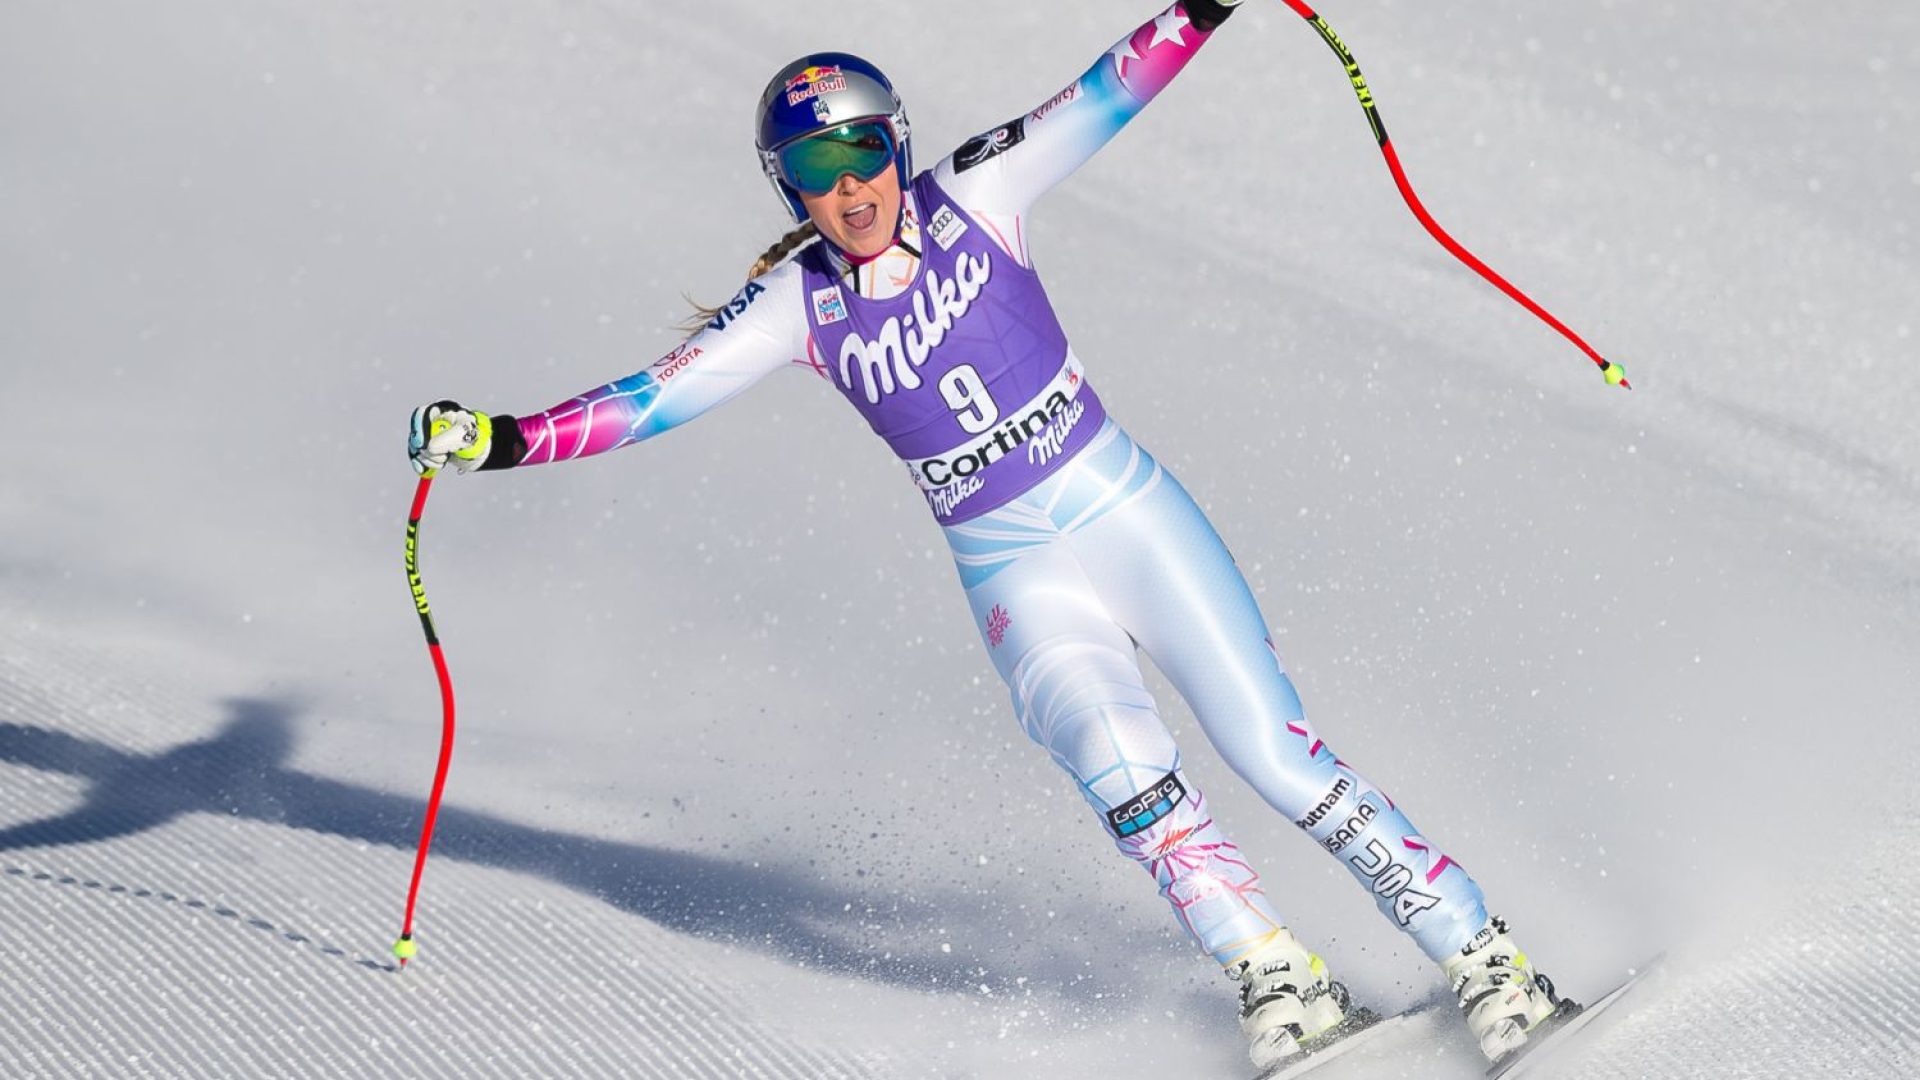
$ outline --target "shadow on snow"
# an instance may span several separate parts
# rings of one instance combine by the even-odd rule
[[[789,870],[533,828],[482,813],[442,806],[431,855],[529,874],[581,891],[667,928],[767,952],[785,960],[922,990],[1014,986],[1013,973],[994,969],[1011,958],[863,944],[859,939],[875,917],[864,910],[869,899],[801,879]],[[69,813],[0,829],[0,851],[101,842],[159,827],[187,813],[205,813],[295,827],[412,851],[426,803],[290,769],[294,706],[278,702],[239,698],[227,703],[233,717],[215,736],[148,756],[46,728],[0,722],[0,762],[84,778],[91,784],[83,805]],[[1087,999],[1121,990],[1079,960],[1049,947],[1017,961],[1030,986]],[[971,896],[937,904],[889,899],[880,904],[893,927],[886,937],[934,943],[940,927],[963,926],[982,903]],[[982,925],[978,934],[950,933],[949,941],[1005,937],[1005,929]]]

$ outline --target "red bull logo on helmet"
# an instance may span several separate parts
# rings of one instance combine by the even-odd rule
[[[797,105],[821,95],[846,89],[846,82],[839,65],[821,66],[816,65],[804,69],[789,79],[785,87],[787,105]]]

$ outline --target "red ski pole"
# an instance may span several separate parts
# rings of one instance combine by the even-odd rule
[[[1344,66],[1399,190],[1415,217],[1444,248],[1510,297],[1557,331],[1598,365],[1609,384],[1631,389],[1622,366],[1603,357],[1581,337],[1460,244],[1433,219],[1414,192],[1388,136],[1372,94],[1352,54],[1331,27],[1302,0],[1283,0],[1287,5],[1307,20],[1333,50]]]
[[[419,480],[408,520],[405,558],[407,577],[438,678],[443,708],[443,727],[437,767],[417,849],[406,906],[402,933],[391,949],[403,970],[416,951],[412,930],[416,904],[422,876],[449,767],[455,732],[455,700],[450,675],[431,615],[418,565],[418,538],[420,522],[434,474],[428,473]]]

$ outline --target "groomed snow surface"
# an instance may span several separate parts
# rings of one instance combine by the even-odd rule
[[[459,742],[407,972],[390,962],[439,733],[439,700],[401,572],[406,411],[437,397],[522,413],[632,371],[671,347],[684,300],[722,298],[783,223],[749,152],[748,114],[765,74],[807,49],[850,48],[896,72],[924,160],[1044,100],[1153,9],[1150,3],[789,4],[101,2],[0,8],[0,728],[0,1076],[1246,1077],[1232,994],[1009,714],[926,511],[880,443],[811,375],[781,374],[688,429],[604,460],[438,482],[422,534],[425,578],[461,698]],[[1608,389],[1583,357],[1453,261],[1406,215],[1332,54],[1284,5],[1253,0],[1160,102],[1037,210],[1032,249],[1105,401],[1205,504],[1254,586],[1321,733],[1477,877],[1540,965],[1582,997],[1664,950],[1662,976],[1563,1065],[1564,1077],[1904,1077],[1920,1069],[1919,633],[1920,10],[1905,4],[1330,2],[1426,205],[1464,242],[1630,368],[1634,392]],[[1234,779],[1156,675],[1192,772],[1290,920],[1362,999],[1390,1010],[1435,998],[1440,980],[1342,871]],[[1405,1051],[1330,1066],[1326,1078],[1478,1076],[1461,1027],[1440,1022]]]

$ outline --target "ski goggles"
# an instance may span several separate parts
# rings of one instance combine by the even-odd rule
[[[773,152],[774,162],[781,179],[799,192],[812,195],[825,194],[833,189],[841,176],[850,174],[860,181],[871,181],[895,163],[897,146],[890,126],[883,119],[856,122],[825,130],[785,144]]]

